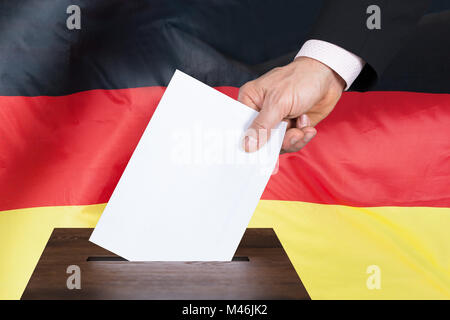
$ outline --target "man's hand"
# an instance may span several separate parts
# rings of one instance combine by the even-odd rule
[[[288,120],[288,128],[282,146],[282,152],[295,152],[301,149],[315,136],[317,132],[314,126],[327,116],[331,112],[338,101],[345,87],[345,81],[327,66],[316,60],[305,57],[299,57],[286,66],[274,69],[257,79],[247,83],[240,88],[238,100],[252,108],[260,112],[246,133],[244,141],[244,149],[248,152],[255,151],[265,144],[271,129],[275,128],[283,120]]]

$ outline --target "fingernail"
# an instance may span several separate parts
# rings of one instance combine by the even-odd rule
[[[300,128],[302,128],[310,126],[310,121],[309,117],[305,114],[303,114],[302,116],[301,114],[300,121]]]
[[[293,145],[298,144],[296,143],[300,140],[299,139],[294,137],[294,139],[293,137],[290,141],[291,145]]]
[[[251,136],[246,136],[245,139],[245,151],[250,152],[255,152],[257,149],[257,139]]]
[[[258,141],[255,130],[251,129],[250,129],[245,133],[244,142],[244,150],[248,152],[255,152],[257,149]]]
[[[312,132],[308,132],[306,133],[305,134],[305,135],[303,139],[305,143],[307,143],[314,137],[316,133]]]

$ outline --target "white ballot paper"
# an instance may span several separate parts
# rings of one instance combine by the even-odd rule
[[[255,153],[245,153],[242,142],[244,133],[257,114],[254,110],[187,75],[177,70],[170,82],[155,112],[141,138],[90,239],[94,243],[130,261],[230,261],[234,254],[276,164],[287,124],[283,121],[277,129],[272,131],[268,144]]]

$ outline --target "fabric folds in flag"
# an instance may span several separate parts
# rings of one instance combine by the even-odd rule
[[[320,9],[320,1],[185,1],[121,1],[117,0],[77,1],[82,13],[80,30],[68,30],[66,9],[73,1],[5,1],[0,3],[0,168],[0,299],[16,299],[20,297],[53,229],[57,227],[94,227],[153,113],[175,69],[180,69],[235,99],[241,85],[274,67],[289,63],[299,49]],[[371,92],[345,92],[334,111],[317,126],[318,134],[304,150],[280,156],[279,170],[271,177],[249,227],[273,227],[312,299],[393,299],[398,298],[450,299],[450,63],[449,26],[448,12],[434,12],[424,17],[412,39],[398,54]],[[367,283],[373,264],[381,270],[381,289],[370,290]]]

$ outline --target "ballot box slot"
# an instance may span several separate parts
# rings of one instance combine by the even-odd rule
[[[87,260],[88,262],[93,261],[129,261],[124,258],[117,256],[91,256],[87,258]]]
[[[236,256],[232,258],[232,261],[238,261],[249,262],[249,258],[245,256]]]
[[[119,256],[89,256],[87,259],[88,262],[97,262],[102,261],[100,262],[115,261],[129,261]],[[233,263],[234,262],[248,262],[249,260],[249,258],[245,256],[236,256],[232,258]]]

